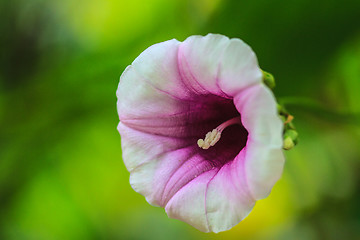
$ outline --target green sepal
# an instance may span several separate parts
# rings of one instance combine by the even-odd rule
[[[275,83],[275,79],[272,74],[271,74],[267,72],[262,70],[263,76],[263,81],[267,87],[268,86],[270,89],[274,89],[276,85]]]
[[[277,104],[277,108],[280,119],[283,121],[284,125],[283,136],[284,142],[283,149],[285,150],[289,150],[296,146],[298,142],[298,134],[292,121],[293,116],[287,111],[285,107],[279,104]],[[289,122],[287,122],[290,116],[291,118]]]

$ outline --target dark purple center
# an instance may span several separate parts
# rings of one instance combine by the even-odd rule
[[[220,167],[233,160],[246,145],[247,141],[248,133],[243,125],[237,124],[229,126],[222,132],[220,140],[213,146],[208,149],[202,149],[198,147],[196,141],[205,137],[206,133],[212,130],[227,120],[240,116],[240,114],[235,107],[232,99],[228,99],[212,95],[205,96],[200,96],[198,102],[201,103],[190,106],[199,113],[195,115],[199,117],[200,121],[193,122],[192,126],[189,130],[189,135],[194,136],[194,143],[196,146],[196,151],[200,152],[201,156],[208,161],[209,161],[216,167]]]

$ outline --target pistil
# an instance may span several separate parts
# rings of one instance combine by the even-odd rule
[[[207,149],[214,145],[220,140],[222,131],[227,127],[232,125],[237,124],[242,125],[241,121],[241,117],[240,116],[231,119],[221,124],[217,127],[211,131],[207,133],[204,139],[199,139],[197,142],[198,146],[203,149]]]

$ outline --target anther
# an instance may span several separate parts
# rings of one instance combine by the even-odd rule
[[[204,139],[199,139],[197,142],[198,146],[203,149],[207,149],[214,145],[220,140],[222,131],[227,127],[231,125],[238,124],[242,125],[241,124],[241,118],[239,117],[235,117],[223,123],[211,131],[207,133]]]

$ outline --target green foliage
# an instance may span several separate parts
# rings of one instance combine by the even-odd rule
[[[0,239],[251,239],[360,239],[360,208],[358,202],[359,195],[360,141],[360,29],[359,24],[360,2],[356,0],[336,1],[313,1],[307,0],[285,1],[240,1],[234,0],[220,1],[160,0],[142,1],[94,0],[82,1],[14,0],[16,1],[0,1]],[[128,174],[121,160],[120,137],[116,130],[118,122],[115,93],[120,74],[142,50],[155,43],[173,38],[183,40],[191,34],[219,33],[241,38],[251,46],[257,54],[261,67],[273,73],[277,80],[274,92],[283,99],[294,120],[300,140],[297,147],[286,153],[287,158],[283,180],[272,190],[277,193],[260,202],[249,217],[231,231],[219,234],[203,234],[179,221],[168,219],[162,209],[149,206],[141,196],[133,191],[128,182]],[[312,100],[297,102],[298,97]]]

